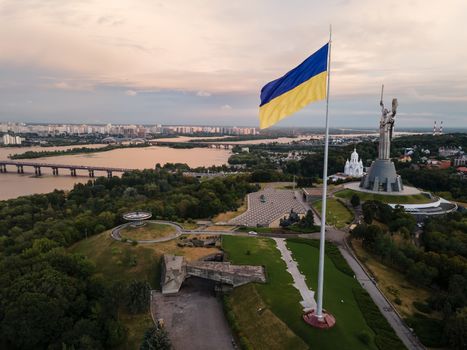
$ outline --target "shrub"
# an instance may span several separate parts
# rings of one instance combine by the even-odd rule
[[[140,350],[151,350],[155,349],[162,350],[168,350],[172,349],[171,343],[167,333],[164,328],[161,328],[156,326],[150,328],[146,331],[142,342],[140,346]]]
[[[370,342],[371,341],[371,337],[369,333],[365,331],[360,331],[357,335],[357,337],[363,344],[368,345]]]
[[[431,307],[426,303],[419,302],[414,300],[413,305],[418,311],[428,314],[430,314],[432,311]]]

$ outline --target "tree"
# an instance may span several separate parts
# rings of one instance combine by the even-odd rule
[[[360,204],[360,198],[357,194],[353,194],[350,200],[351,204],[354,208],[359,206]]]
[[[459,350],[467,348],[467,307],[464,307],[456,312],[455,316],[449,319],[445,328],[445,334],[448,339],[451,346],[455,349],[459,349]]]
[[[300,221],[298,225],[303,228],[312,228],[314,225],[314,215],[312,210],[310,209],[309,209],[304,217],[300,219]]]
[[[407,276],[410,280],[419,285],[423,285],[428,286],[432,283],[433,279],[439,274],[436,268],[428,266],[423,262],[420,261],[415,264],[411,266],[407,272]]]
[[[364,220],[367,224],[371,224],[376,215],[376,211],[377,209],[373,202],[368,201],[364,203],[362,207],[363,212]]]
[[[146,331],[141,344],[140,350],[168,350],[172,349],[171,343],[167,333],[164,328],[156,326],[151,328]]]
[[[129,313],[135,314],[147,311],[149,307],[150,295],[150,288],[149,284],[145,281],[137,281],[135,280],[130,283],[127,288],[125,294],[125,298],[124,303],[126,308]]]

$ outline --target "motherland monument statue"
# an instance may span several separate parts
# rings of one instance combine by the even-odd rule
[[[382,87],[380,104],[381,108],[381,115],[379,131],[378,159],[373,162],[367,174],[361,180],[360,187],[364,189],[376,192],[401,192],[403,188],[402,182],[400,176],[396,174],[394,163],[390,159],[390,145],[393,133],[396,113],[397,112],[398,102],[395,97],[392,101],[392,111],[390,111],[384,107],[383,99],[384,85]]]

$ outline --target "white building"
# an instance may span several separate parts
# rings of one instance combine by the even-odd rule
[[[350,177],[362,177],[363,175],[364,169],[363,165],[362,160],[360,160],[355,148],[354,148],[350,161],[347,159],[344,169],[344,174]]]
[[[21,137],[7,134],[4,134],[2,138],[3,144],[6,145],[21,145],[21,144],[23,140]]]

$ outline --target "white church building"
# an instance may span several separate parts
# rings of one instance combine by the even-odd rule
[[[364,169],[362,160],[360,158],[360,160],[355,148],[351,155],[350,162],[347,158],[344,169],[344,174],[349,177],[362,177],[364,173]]]

